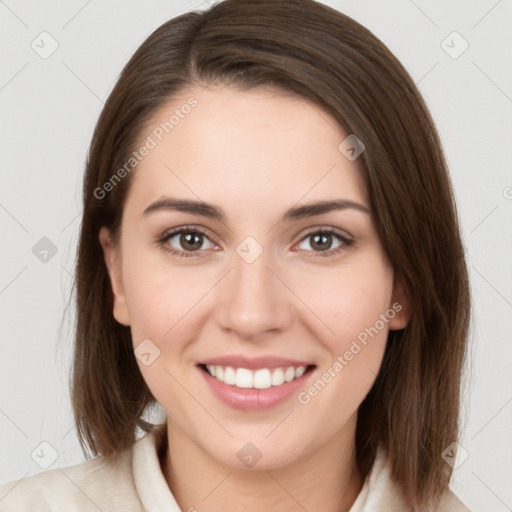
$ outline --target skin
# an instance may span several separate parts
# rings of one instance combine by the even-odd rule
[[[167,412],[169,449],[162,463],[162,471],[182,511],[195,507],[201,511],[260,510],[349,510],[364,483],[355,466],[355,432],[358,406],[369,391],[380,368],[389,329],[405,328],[410,317],[408,301],[378,238],[372,214],[349,208],[292,221],[278,221],[286,209],[320,200],[348,199],[370,208],[359,159],[350,162],[337,148],[347,135],[330,115],[307,101],[261,89],[242,92],[232,87],[189,88],[158,111],[140,137],[141,144],[158,124],[168,119],[192,94],[199,103],[137,166],[124,208],[119,241],[114,243],[106,227],[99,232],[114,293],[114,315],[118,322],[131,327],[134,347],[149,338],[161,353],[148,367],[138,361],[141,373],[158,402]],[[301,389],[307,390],[349,347],[357,335],[375,323],[397,301],[403,309],[305,406],[295,397],[269,410],[253,412],[233,409],[213,396],[196,366],[201,360],[226,354],[271,355],[309,361],[316,366]],[[213,203],[224,210],[225,221],[172,210],[160,210],[144,216],[143,211],[152,203],[170,196]],[[178,235],[159,244],[158,240],[171,228],[201,226],[208,234],[197,243],[202,248],[187,259],[165,251],[165,244],[185,252]],[[342,251],[322,258],[309,230],[331,227],[354,241],[349,247],[334,235],[324,249],[342,247]],[[252,236],[264,251],[253,263],[247,263],[235,250],[246,236]],[[263,454],[257,464],[248,470],[236,454],[249,441]]]

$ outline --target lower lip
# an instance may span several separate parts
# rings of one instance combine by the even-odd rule
[[[312,371],[308,371],[302,376],[279,386],[274,386],[264,389],[251,389],[239,388],[235,386],[226,384],[213,377],[199,366],[198,369],[209,386],[214,395],[224,403],[236,409],[251,411],[259,411],[269,409],[285,402],[298,392],[303,385],[306,379],[311,375]]]

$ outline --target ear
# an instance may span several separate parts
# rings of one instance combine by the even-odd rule
[[[121,263],[121,256],[119,246],[113,242],[110,232],[106,227],[101,227],[99,235],[99,240],[103,249],[104,259],[106,265],[110,280],[113,296],[113,316],[118,322],[126,326],[130,326],[130,319],[122,280]]]
[[[411,308],[410,301],[405,288],[402,277],[395,272],[394,274],[392,298],[390,307],[396,314],[389,322],[389,330],[399,330],[405,328],[409,323],[411,316]]]

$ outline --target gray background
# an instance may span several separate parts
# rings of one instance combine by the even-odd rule
[[[0,214],[2,245],[0,256],[0,292],[2,356],[0,360],[0,483],[36,474],[49,464],[51,469],[76,464],[84,460],[74,430],[67,387],[72,346],[73,304],[67,311],[81,210],[80,192],[85,156],[96,119],[121,69],[142,41],[163,22],[188,10],[206,8],[209,4],[199,1],[101,2],[97,0],[47,1],[0,1],[1,49],[0,105],[2,110]],[[474,304],[468,384],[462,414],[464,428],[451,487],[471,509],[499,512],[512,509],[512,401],[510,332],[512,327],[512,247],[511,224],[512,202],[512,2],[504,0],[460,1],[393,0],[388,2],[333,0],[324,2],[358,20],[383,40],[408,69],[428,103],[443,141],[454,184],[470,269]],[[51,49],[54,39],[59,45],[53,54],[43,59],[40,54]],[[461,55],[466,40],[469,46]]]

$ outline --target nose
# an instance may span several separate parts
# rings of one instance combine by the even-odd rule
[[[281,332],[290,326],[293,319],[291,295],[282,279],[278,278],[279,271],[268,256],[266,250],[253,262],[249,263],[235,253],[233,257],[233,267],[220,284],[217,291],[216,313],[219,325],[225,331],[235,333],[242,339],[256,341],[261,338]]]

